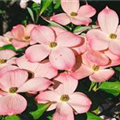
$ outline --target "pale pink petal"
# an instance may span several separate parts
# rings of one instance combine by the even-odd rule
[[[71,22],[76,25],[88,25],[93,21],[91,19],[83,16],[77,15],[77,16],[72,18],[71,16]]]
[[[116,55],[119,56],[120,56],[120,40],[113,40],[115,41],[111,41],[109,45],[109,48],[110,52],[111,52]]]
[[[36,25],[32,24],[28,24],[25,29],[25,34],[26,36],[30,36],[30,34],[32,30]]]
[[[21,39],[22,41],[25,35],[25,27],[24,26],[20,24],[21,25],[14,26],[11,32],[12,32],[13,37],[16,39],[21,41]]]
[[[24,9],[25,7],[26,9],[27,3],[29,0],[24,0],[26,1],[22,0],[20,2],[20,7]]]
[[[37,96],[36,98],[35,98],[38,103],[46,102],[50,102],[48,101],[52,102],[56,102],[60,100],[60,95],[53,91],[47,91],[43,92],[40,92]]]
[[[0,36],[0,47],[1,47],[5,45],[9,44],[6,38],[2,36]]]
[[[35,42],[41,43],[47,45],[51,42],[55,41],[55,34],[53,30],[49,27],[45,26],[38,26],[32,29],[34,30],[31,31],[31,35],[30,35],[32,40],[37,41]]]
[[[66,73],[61,73],[57,78],[56,76],[55,80],[61,82],[61,83],[55,90],[58,94],[62,95],[63,94],[72,94],[76,89],[78,85],[78,81],[71,76],[70,74],[65,72]]]
[[[52,83],[52,82],[45,78],[39,77],[35,78],[29,80],[20,87],[17,91],[18,92],[34,92],[46,90]]]
[[[53,116],[53,120],[74,120],[73,110],[72,109],[68,104],[63,102],[64,103],[59,103],[57,106],[56,111]]]
[[[62,25],[66,25],[70,23],[70,19],[68,15],[65,13],[62,13],[54,15],[49,19],[56,22]]]
[[[2,77],[2,75],[3,75],[7,72],[11,70],[14,70],[18,68],[17,66],[10,65],[6,65],[8,66],[5,66],[1,68],[0,69],[0,77]]]
[[[56,40],[58,44],[58,45],[66,47],[73,47],[79,45],[82,41],[81,37],[78,36],[69,32],[64,32],[60,34],[59,34],[56,39]]]
[[[0,59],[7,60],[11,58],[17,54],[13,51],[11,50],[1,50],[0,53]]]
[[[8,95],[0,98],[0,108],[3,108],[1,109],[0,110],[0,115],[7,115],[20,114],[26,109],[27,105],[27,100],[26,102],[25,98],[18,94],[14,94],[12,95]]]
[[[44,62],[40,63],[36,70],[35,71],[35,77],[42,77],[49,78],[50,79],[54,77],[58,74],[58,70],[53,67],[50,62],[42,63]]]
[[[86,54],[87,58],[92,62],[100,66],[102,66],[107,65],[110,61],[108,57],[104,54],[101,52],[95,51],[91,49],[89,49]]]
[[[112,53],[108,50],[104,51],[104,53],[112,60],[118,60],[120,57],[115,55],[115,54]]]
[[[5,73],[1,78],[0,84],[4,87],[0,88],[5,91],[8,91],[9,93],[9,89],[12,87],[16,87],[19,88],[23,83],[24,85],[24,83],[27,79],[28,78],[28,74],[25,70],[15,69],[16,70],[12,70]]]
[[[26,58],[24,54],[23,56],[16,59],[16,62],[19,67],[19,68],[28,70],[34,72],[39,65],[39,63],[35,63],[29,62]]]
[[[87,39],[90,46],[93,50],[97,50],[98,51],[107,49],[110,41],[107,37],[107,35],[101,31],[96,29],[95,29],[88,31],[87,35]]]
[[[93,73],[93,72],[90,67],[87,66],[83,64],[81,64],[81,66],[75,71],[71,74],[73,78],[78,79],[76,80],[80,80],[86,77],[87,77]]]
[[[25,42],[14,40],[13,41],[12,39],[11,44],[17,49],[23,48],[29,45],[30,43],[29,42]]]
[[[47,48],[49,47],[46,46],[41,44],[39,45],[34,45],[28,48],[25,53],[26,58],[31,62],[37,62],[42,60],[46,58],[49,54],[51,50]]]
[[[107,7],[101,11],[98,16],[98,21],[100,26],[103,31],[104,32],[109,34],[114,33],[115,33],[116,29],[118,25],[119,19],[117,13],[113,10]]]
[[[61,70],[70,69],[74,66],[75,62],[75,56],[72,50],[68,48],[65,48],[61,47],[53,50],[52,51],[49,57],[50,61],[54,68],[55,67],[57,69]]]
[[[62,8],[66,13],[70,15],[70,13],[74,12],[78,13],[77,12],[79,8],[80,4],[79,0],[61,0],[61,4]]]
[[[81,6],[78,12],[78,14],[89,18],[89,17],[93,17],[91,16],[95,15],[96,11],[93,7],[87,4],[88,5],[85,5]]]
[[[62,33],[67,31],[67,30],[60,27],[52,26],[51,27],[55,32],[57,36]]]
[[[110,69],[104,69],[102,70],[98,70],[100,71],[96,72],[89,77],[91,81],[98,82],[102,82],[106,81],[112,77],[114,73],[114,70]]]
[[[84,94],[80,92],[76,92],[69,96],[70,97],[70,101],[69,99],[68,103],[76,112],[82,114],[80,113],[85,113],[90,109],[91,105],[91,100]]]

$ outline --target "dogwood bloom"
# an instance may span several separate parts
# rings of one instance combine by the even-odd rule
[[[16,59],[16,64],[17,64],[19,68],[24,69],[31,73],[33,77],[44,77],[50,79],[51,79],[57,75],[58,74],[58,70],[54,68],[48,60],[43,61],[39,63],[34,63],[30,62],[26,59],[25,55],[21,57]]]
[[[1,50],[0,53],[0,68],[1,68],[7,65],[11,65],[15,63],[15,59],[13,58],[16,54],[14,51],[10,50]]]
[[[79,114],[84,113],[88,111],[91,105],[91,100],[84,94],[80,92],[74,92],[77,86],[77,82],[75,79],[76,83],[74,82],[72,81],[74,80],[69,79],[60,80],[62,81],[62,84],[61,84],[54,90],[49,91],[41,92],[40,93],[36,98],[37,102],[40,103],[44,103],[51,102],[52,104],[48,110],[52,110],[56,108],[56,111],[54,115],[53,116],[53,120],[74,120],[74,115],[73,113]]]
[[[52,16],[51,19],[52,20],[63,25],[66,25],[70,23],[71,22],[76,25],[87,25],[93,21],[89,18],[92,17],[96,12],[96,11],[92,6],[88,5],[84,5],[80,7],[80,3],[79,0],[61,0],[61,4],[62,8],[63,9],[65,13],[62,13]]]
[[[11,41],[12,45],[17,49],[18,49],[28,46],[29,44],[33,44],[36,43],[32,40],[31,39],[30,34],[31,30],[37,25],[31,24],[30,24],[25,27],[22,25],[20,25],[14,26],[11,32],[13,36],[13,39]]]
[[[28,77],[28,73],[24,70],[18,69],[14,70],[12,70],[8,72],[7,72],[1,77],[0,82],[0,94],[3,95],[0,99],[0,108],[3,108],[1,109],[0,110],[0,115],[8,115],[19,114],[23,112],[26,108],[27,106],[27,102],[23,96],[17,93],[28,92],[33,92],[42,91],[48,88],[51,83],[50,81],[44,78],[38,77],[40,78],[31,79],[27,81]]]
[[[30,47],[27,49],[25,54],[27,59],[32,62],[38,62],[44,59],[49,55],[49,59],[52,65],[57,69],[63,70],[65,69],[69,69],[74,66],[75,62],[75,57],[74,53],[71,49],[71,48],[80,44],[81,43],[81,39],[80,37],[76,35],[66,31],[67,32],[62,32],[60,35],[59,33],[56,37],[55,31],[51,28],[44,26],[38,26],[33,29],[31,33],[31,38],[35,41],[41,44],[34,45]]]
[[[101,29],[93,29],[89,31],[88,30],[87,37],[88,41],[91,48],[97,51],[100,51],[107,50],[107,49],[112,53],[118,56],[120,56],[120,51],[119,53],[120,49],[120,26],[118,26],[119,19],[117,13],[113,10],[107,7],[101,11],[98,16],[98,21],[100,28]]]
[[[91,81],[98,82],[102,82],[107,80],[113,76],[114,72],[114,70],[110,69],[105,69],[111,66],[109,58],[108,58],[103,54],[99,52],[93,51],[89,51],[91,52],[85,53],[82,55],[82,63],[80,67],[78,68],[76,72],[76,76],[80,78],[78,79],[82,79],[89,76],[89,78]]]

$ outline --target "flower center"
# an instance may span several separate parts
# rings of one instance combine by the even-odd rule
[[[9,89],[9,93],[17,93],[15,92],[19,89],[16,87],[12,87]]]
[[[92,66],[93,71],[98,71],[99,70],[99,66],[95,65]]]
[[[48,45],[52,48],[54,48],[58,45],[57,44],[56,42],[52,42]]]
[[[30,41],[30,36],[25,36],[24,39],[24,41],[27,41],[25,42]]]
[[[6,63],[7,60],[1,59],[0,60],[0,64],[2,64]]]
[[[71,17],[72,15],[73,17],[79,15],[75,12],[70,13]]]
[[[65,102],[69,100],[70,99],[68,95],[62,95],[60,99],[61,101]]]
[[[112,40],[117,38],[117,35],[113,33],[112,32],[109,36],[109,38],[113,39]]]

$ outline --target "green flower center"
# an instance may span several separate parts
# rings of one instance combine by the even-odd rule
[[[75,12],[70,13],[71,17],[72,15],[73,17],[79,15]]]
[[[58,45],[57,44],[56,42],[52,42],[48,45],[52,48],[54,48]]]
[[[99,66],[95,65],[92,66],[93,71],[98,71],[99,70]]]
[[[112,33],[108,36],[112,39],[116,39],[117,37],[117,35],[113,33]]]
[[[69,100],[70,99],[68,95],[62,95],[60,99],[61,101],[65,102]]]
[[[9,93],[17,93],[15,92],[19,89],[16,87],[12,87],[9,89]]]
[[[2,64],[6,63],[7,60],[1,59],[0,60],[0,64]]]

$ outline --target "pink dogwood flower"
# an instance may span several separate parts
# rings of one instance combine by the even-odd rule
[[[0,53],[0,68],[5,67],[3,66],[11,65],[15,63],[15,58],[13,57],[17,54],[13,51],[11,50],[1,50]]]
[[[91,81],[98,82],[102,82],[107,80],[113,76],[114,72],[114,70],[110,69],[105,69],[111,66],[109,58],[108,58],[102,53],[94,51],[89,51],[91,52],[85,53],[82,55],[82,62],[81,66],[77,69],[76,74],[77,77],[79,77],[79,79],[82,79],[89,76],[89,78]],[[115,61],[117,62],[113,64],[115,64],[119,62]]]
[[[98,16],[98,21],[100,28],[101,29],[93,29],[89,31],[88,31],[87,35],[88,41],[89,43],[91,48],[97,51],[101,51],[109,49],[108,50],[115,55],[120,56],[120,51],[119,53],[120,49],[120,26],[118,26],[119,19],[117,13],[113,10],[107,7],[101,11]]]
[[[22,25],[20,25],[14,26],[11,32],[13,36],[13,39],[11,41],[12,45],[17,49],[18,49],[28,46],[30,44],[34,44],[35,42],[31,39],[30,34],[31,30],[37,25],[31,24],[30,24],[25,27]]]
[[[0,115],[8,115],[19,114],[23,112],[26,108],[27,106],[27,102],[23,96],[17,93],[29,92],[33,92],[42,91],[48,88],[51,83],[50,81],[44,78],[41,78],[41,77],[33,79],[27,80],[28,78],[28,74],[25,70],[17,69],[16,70],[12,70],[8,72],[7,72],[1,77],[0,82],[0,94],[4,96],[0,98],[0,108],[3,108],[1,109],[0,110]]]
[[[91,104],[91,100],[84,94],[80,92],[74,92],[77,86],[77,84],[73,83],[73,80],[69,79],[64,79],[63,81],[62,79],[62,84],[61,84],[54,90],[49,91],[41,92],[40,93],[36,98],[37,102],[40,103],[45,103],[49,102],[54,103],[47,109],[49,110],[47,111],[52,110],[56,108],[56,111],[53,116],[53,120],[74,120],[74,115],[73,113],[79,114],[87,112],[90,108]]]
[[[80,44],[81,43],[81,39],[80,37],[76,35],[66,31],[67,32],[62,32],[60,35],[59,33],[56,37],[55,31],[51,28],[44,26],[38,26],[33,29],[31,33],[31,38],[35,41],[41,44],[34,45],[30,47],[27,49],[25,54],[27,59],[32,62],[38,62],[44,59],[49,55],[49,59],[52,65],[57,69],[63,70],[65,69],[69,69],[74,66],[75,62],[75,57],[74,53],[71,49],[71,48],[76,46]]]
[[[61,0],[61,4],[62,8],[63,9],[65,13],[62,13],[55,15],[52,16],[51,19],[52,20],[63,25],[66,25],[70,23],[71,22],[76,25],[87,25],[93,21],[89,18],[92,17],[96,12],[96,11],[92,6],[88,5],[84,5],[80,7],[80,3],[79,0]]]
[[[25,55],[21,57],[16,59],[16,64],[17,64],[19,68],[23,69],[28,70],[28,72],[32,73],[32,76],[35,77],[44,77],[50,79],[51,79],[57,75],[58,74],[58,70],[54,68],[48,60],[43,61],[39,63],[34,63],[30,62],[26,59]]]

